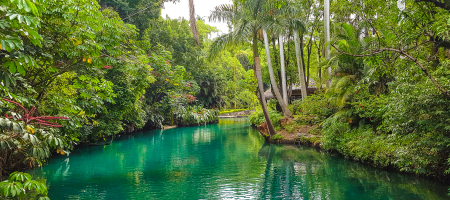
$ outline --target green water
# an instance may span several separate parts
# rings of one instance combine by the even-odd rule
[[[323,153],[313,148],[275,145],[266,144],[256,131],[250,128],[247,119],[226,119],[217,124],[199,127],[191,127],[145,132],[116,138],[111,145],[80,148],[74,151],[70,156],[56,156],[50,160],[49,165],[31,172],[34,176],[46,179],[49,187],[49,197],[54,200],[73,199],[241,199],[247,198],[256,199],[389,199],[397,200],[428,199],[447,199],[447,187],[434,182],[407,175],[381,170],[349,161],[339,157]]]

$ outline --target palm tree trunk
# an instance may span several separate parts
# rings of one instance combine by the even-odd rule
[[[264,94],[264,91],[262,77],[260,62],[257,40],[257,31],[253,31],[253,49],[254,63],[255,77],[257,81],[260,94],[260,100],[263,112],[265,117],[266,123],[270,137],[276,134],[268,112],[268,111]]]
[[[279,46],[280,52],[281,76],[282,88],[283,94],[283,98],[285,101],[287,105],[288,105],[287,88],[286,80],[285,63],[284,52],[284,48],[283,37],[281,33],[279,36]]]
[[[306,100],[307,96],[307,90],[305,80],[303,67],[301,66],[302,64],[301,60],[300,56],[301,57],[299,40],[298,31],[294,30],[294,40],[296,53],[297,63],[299,75],[299,79],[301,87],[302,99],[303,101]]]
[[[321,54],[320,48],[320,44],[318,44],[316,43],[318,55],[317,60],[318,66],[317,64],[318,68],[318,72],[319,84],[319,89],[322,89],[322,73],[321,69],[322,70],[320,66]]]
[[[282,77],[281,70],[277,72],[278,76],[280,81],[279,80],[278,86],[281,91],[279,92],[282,94],[283,98],[284,102],[285,100],[286,105],[288,105],[288,101],[287,103],[286,98],[284,98],[283,94],[284,94],[282,82],[281,77]],[[276,48],[276,37],[274,34],[271,39],[272,39],[272,44],[273,52],[278,52]],[[274,63],[278,63],[279,62],[277,56],[277,54],[274,54]],[[276,66],[276,65],[277,64],[273,65]],[[280,62],[281,64],[281,59]]]
[[[307,80],[306,78],[306,82],[309,86],[310,76],[310,61],[312,52],[313,44],[312,40],[314,31],[315,30],[315,26],[313,26],[311,32],[310,36],[309,37],[309,41],[307,47],[307,65],[306,69],[307,69],[306,74]]]
[[[190,27],[192,34],[193,32],[193,37],[198,47],[199,43],[199,39],[198,32],[196,24],[195,14],[195,10],[193,0],[189,0],[189,5],[190,17],[189,22],[190,20]]]
[[[307,78],[305,72],[306,72],[306,68],[304,56],[304,45],[303,47],[304,39],[304,35],[302,32],[299,37],[300,39],[300,53],[302,64],[302,66],[304,74],[305,82],[307,88],[309,83],[308,81],[306,81]]]
[[[330,0],[324,0],[324,16],[325,40],[325,44],[326,44],[324,57],[328,60],[329,58],[330,60],[330,46],[328,43],[330,40],[330,16],[329,12]],[[331,77],[331,65],[327,70],[327,74]],[[331,80],[328,80],[327,83],[327,87],[330,87],[331,85]]]
[[[263,31],[263,34],[266,52],[269,74],[273,90],[278,101],[283,111],[284,116],[288,117],[292,117],[292,114],[288,108],[280,93],[277,85],[275,79],[273,71],[271,59],[270,54],[269,44],[268,40],[267,33],[264,29]]]

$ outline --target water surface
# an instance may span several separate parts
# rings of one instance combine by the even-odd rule
[[[69,199],[109,199],[113,200],[138,199],[366,199],[391,199],[395,200],[432,199],[447,199],[447,187],[438,183],[408,175],[386,171],[363,165],[321,152],[313,148],[265,144],[258,132],[250,127],[247,119],[222,119],[219,124],[196,127],[189,127],[166,130],[157,130],[115,138],[111,145],[80,148],[68,156],[56,156],[42,169],[32,170],[31,175],[46,179],[49,189],[49,197],[56,200]]]

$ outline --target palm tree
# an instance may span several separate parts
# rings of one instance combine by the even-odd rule
[[[264,17],[264,11],[267,0],[248,0],[244,2],[237,2],[235,1],[233,5],[225,4],[216,7],[216,9],[210,15],[209,19],[215,21],[224,21],[232,23],[234,27],[232,31],[215,39],[209,51],[208,58],[211,59],[217,55],[222,50],[229,46],[247,42],[248,36],[251,36],[253,50],[254,64],[254,71],[257,82],[260,95],[260,101],[268,129],[269,135],[272,136],[276,134],[268,113],[264,92],[261,70],[258,45],[258,32],[264,25],[262,20]]]
[[[290,111],[287,107],[286,103],[282,97],[280,93],[277,85],[275,79],[273,71],[271,59],[270,54],[269,44],[266,30],[264,28],[263,30],[263,34],[266,52],[268,66],[270,79],[271,81],[272,87],[274,91],[276,97],[282,109],[285,116],[288,117],[292,117],[292,113]],[[284,62],[284,59],[281,61]]]
[[[299,59],[302,59],[300,53],[301,55],[300,48],[298,31],[296,30],[294,30],[294,39],[295,47],[297,62],[298,69],[299,75],[299,79],[301,87],[302,98],[303,102],[307,97],[307,91],[304,73],[304,69],[302,65],[302,61]]]
[[[286,104],[288,105],[287,88],[286,80],[285,63],[284,50],[283,35],[281,34],[279,34],[279,42],[280,60],[281,76],[282,88],[283,94],[283,98]]]
[[[324,15],[325,41],[326,46],[325,53],[325,57],[326,59],[330,59],[330,46],[331,45],[327,44],[330,40],[330,18],[329,9],[330,1],[328,0],[324,0]],[[331,75],[331,68],[330,66],[327,70],[328,75]],[[327,86],[330,87],[331,85],[331,80],[327,81]]]
[[[301,7],[297,2],[293,2],[287,1],[285,5],[280,8],[277,12],[270,12],[275,14],[268,19],[272,22],[270,27],[280,34],[281,39],[283,33],[287,30],[293,30],[294,34],[294,39],[296,54],[299,75],[299,79],[301,87],[302,93],[302,99],[305,100],[307,96],[305,76],[303,61],[302,45],[299,43],[298,30],[304,31],[305,27],[303,23],[298,19]],[[280,38],[280,57],[284,57],[283,46]],[[282,70],[283,72],[284,64],[284,58],[280,59],[281,63]],[[280,7],[275,5],[271,7]],[[282,73],[282,77],[286,74]]]

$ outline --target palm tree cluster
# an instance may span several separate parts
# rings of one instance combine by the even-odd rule
[[[267,61],[271,85],[285,117],[294,117],[288,108],[288,104],[286,84],[285,63],[283,41],[283,37],[288,34],[293,33],[294,37],[299,80],[302,90],[302,98],[307,98],[306,89],[306,77],[300,49],[304,48],[300,43],[299,34],[305,31],[304,23],[302,22],[299,10],[300,6],[294,1],[286,0],[282,1],[262,0],[249,0],[243,1],[237,0],[230,4],[225,4],[218,6],[212,12],[209,18],[211,21],[226,22],[232,25],[232,30],[228,33],[221,36],[215,39],[209,51],[209,59],[213,59],[221,51],[231,46],[245,43],[251,40],[252,44],[254,63],[254,71],[258,86],[259,98],[265,118],[269,133],[271,136],[276,134],[269,116],[265,98],[261,70],[261,62],[260,64],[258,41],[263,40],[266,51]],[[279,43],[281,74],[282,90],[279,89],[275,79],[270,55],[268,33],[275,37],[279,36],[278,45]],[[275,40],[272,44],[275,45]]]

